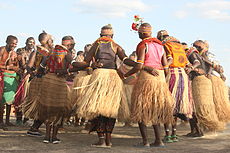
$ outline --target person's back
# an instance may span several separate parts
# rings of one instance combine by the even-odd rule
[[[139,72],[137,81],[134,86],[131,99],[132,100],[131,111],[131,120],[138,123],[139,127],[142,137],[143,142],[141,144],[137,144],[137,146],[146,147],[150,147],[150,145],[160,147],[164,146],[163,142],[162,142],[159,130],[160,126],[158,125],[161,123],[165,123],[169,122],[172,118],[172,107],[173,101],[172,97],[165,80],[165,73],[162,69],[168,69],[166,57],[161,41],[151,36],[152,32],[152,28],[151,25],[147,23],[142,23],[138,30],[139,38],[143,40],[138,44],[136,51],[137,57],[137,62],[136,66],[125,75]],[[149,144],[147,136],[147,124],[152,124],[154,129],[155,137],[155,143]],[[148,66],[154,68],[152,75],[142,70],[143,66]]]
[[[103,37],[98,40],[99,45],[97,51],[96,50],[96,55],[95,57],[96,61],[102,64],[102,67],[100,68],[115,69],[117,68],[116,63],[116,54],[114,50],[113,51],[113,47],[115,44],[112,39],[110,39],[104,40]]]
[[[146,43],[146,51],[144,65],[154,67],[152,68],[158,69],[162,69],[162,64],[161,60],[164,53],[164,51],[162,47],[163,46],[158,43],[151,41],[150,41]]]
[[[168,58],[170,57],[174,59],[173,60],[172,64],[170,64],[170,67],[178,68],[179,67],[183,68],[185,67],[187,63],[187,59],[186,54],[183,47],[180,43],[179,41],[170,40],[168,41],[163,44]]]

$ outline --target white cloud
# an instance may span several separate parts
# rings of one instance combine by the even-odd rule
[[[0,2],[0,9],[9,10],[11,10],[15,8],[13,5],[3,2]]]
[[[76,4],[74,9],[78,12],[82,13],[93,14],[108,17],[124,17],[128,14],[127,13],[138,11],[143,12],[149,9],[150,7],[142,2],[142,0],[100,0],[79,0]]]
[[[196,14],[204,18],[216,20],[221,21],[230,21],[230,1],[224,0],[203,0],[199,2],[189,3],[187,3],[187,7],[193,10],[191,10],[191,11]]]
[[[180,11],[176,11],[174,14],[174,16],[180,19],[182,19],[186,17],[187,17],[188,13],[187,11],[183,10],[178,10]]]

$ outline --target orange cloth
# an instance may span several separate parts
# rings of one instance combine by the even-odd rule
[[[161,41],[156,38],[152,37],[148,37],[150,38],[143,39],[138,45],[136,50],[137,52],[139,47],[140,48],[145,47],[145,44],[150,42],[154,42],[159,44],[162,45]]]
[[[173,58],[173,63],[169,66],[172,67],[179,67],[184,68],[188,62],[187,57],[185,51],[183,47],[179,42],[169,41],[165,43],[164,42],[164,47],[166,54],[168,58],[171,57]]]
[[[143,33],[151,33],[152,31],[152,27],[140,26],[138,30],[138,32]]]
[[[101,41],[103,41],[114,42],[112,38],[104,36],[99,38],[95,41],[98,43]]]

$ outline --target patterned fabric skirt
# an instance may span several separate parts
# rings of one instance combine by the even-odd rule
[[[159,76],[154,76],[144,71],[141,71],[138,77],[137,83],[134,86],[134,88],[132,94],[131,115],[131,120],[134,122],[141,122],[145,124],[150,124],[154,125],[160,123],[171,123],[173,118],[173,99],[166,82],[165,79],[164,71],[162,70],[158,70],[159,74]]]
[[[209,131],[213,131],[222,130],[225,128],[225,124],[223,122],[219,121],[217,113],[216,114],[215,104],[213,101],[213,91],[212,84],[211,80],[206,77],[203,74],[202,76],[198,76],[193,79],[192,84],[192,90],[195,107],[196,111],[196,116],[200,125],[200,126]]]
[[[27,76],[23,79],[21,81],[17,88],[17,91],[15,97],[14,107],[17,111],[18,110],[20,109],[20,105],[22,104],[26,97],[28,93],[29,83],[30,85],[29,79],[29,75]]]
[[[168,84],[170,92],[171,92],[174,99],[175,104],[174,105],[174,113],[173,111],[174,116],[176,116],[184,120],[187,120],[188,118],[192,118],[193,108],[193,103],[190,102],[192,101],[189,101],[188,81],[188,77],[183,68],[170,68],[168,78],[167,76],[166,81]]]

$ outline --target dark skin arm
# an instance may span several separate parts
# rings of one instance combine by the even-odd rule
[[[168,65],[168,62],[166,57],[166,53],[164,53],[162,57],[161,62],[163,66],[163,67]],[[166,78],[169,73],[169,69],[167,68],[164,69],[165,76]]]
[[[173,63],[173,59],[170,53],[170,52],[167,47],[164,46],[164,49],[166,53],[167,59],[167,64],[170,65]]]
[[[25,53],[21,53],[21,51],[19,48],[16,52],[18,55],[19,67],[24,70],[26,67]]]
[[[197,67],[200,66],[200,62],[197,60],[195,60],[192,64],[192,66],[188,67],[185,68],[186,73],[188,74],[192,71],[198,71]],[[193,54],[189,56],[193,56],[194,59],[196,59],[196,58],[195,54]]]
[[[208,73],[207,75],[206,73],[206,77],[210,79],[211,79],[211,74],[213,70],[214,69],[210,66]]]
[[[220,78],[224,81],[226,81],[226,78],[222,72],[220,75]]]
[[[76,62],[72,63],[72,66],[75,68],[80,68],[85,69],[83,68],[89,67],[90,63],[90,62],[93,58],[94,57],[99,44],[98,43],[94,43],[92,47],[90,49],[85,58],[83,62]]]
[[[153,75],[158,75],[156,73],[158,72],[153,70],[155,69],[151,68],[153,67],[143,65],[142,68],[144,70]],[[135,67],[138,63],[128,58],[127,57],[124,61],[124,65],[125,64],[129,66]]]
[[[36,51],[33,51],[30,55],[29,60],[27,66],[27,67],[32,68],[34,65],[36,57]]]
[[[1,47],[0,48],[0,62],[2,60],[3,56],[4,49],[3,51],[3,49],[5,48]],[[4,65],[0,65],[0,69],[6,69],[6,66]]]

